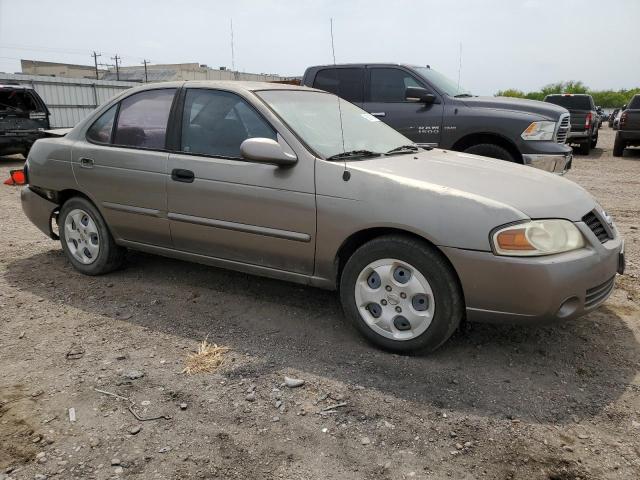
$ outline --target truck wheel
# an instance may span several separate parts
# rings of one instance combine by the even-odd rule
[[[110,272],[120,267],[124,260],[126,249],[115,244],[104,220],[93,204],[85,198],[79,197],[73,197],[63,204],[59,217],[59,235],[63,250],[75,269],[86,275],[98,275]]]
[[[422,241],[400,235],[392,235],[377,238],[361,246],[347,261],[340,279],[340,297],[345,314],[365,338],[378,347],[396,352],[433,351],[445,342],[459,326],[464,314],[464,303],[456,274],[439,252]]]
[[[512,162],[515,162],[516,160],[510,152],[504,148],[498,145],[494,144],[478,144],[467,148],[463,151],[466,153],[488,157]]]
[[[590,148],[595,148],[597,144],[598,140],[598,132],[597,129],[594,136],[592,136],[590,143]]]
[[[613,156],[618,157],[622,157],[624,152],[625,147],[626,149],[626,144],[624,141],[621,137],[619,131],[616,135],[614,142],[613,151]]]
[[[581,143],[578,149],[578,152],[583,155],[589,155],[589,154],[591,150],[591,140],[587,139],[585,142]]]

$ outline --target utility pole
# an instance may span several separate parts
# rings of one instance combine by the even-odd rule
[[[95,73],[96,79],[100,79],[99,78],[98,62],[97,58],[102,55],[100,54],[99,54],[94,51],[93,51],[92,55],[94,59],[95,69]]]
[[[116,75],[117,80],[119,81],[119,61],[121,58],[116,53],[115,57],[111,57],[111,59],[115,61]]]
[[[148,60],[144,59],[143,60],[144,67],[145,83],[149,82],[148,81],[147,66],[147,65],[149,62]]]

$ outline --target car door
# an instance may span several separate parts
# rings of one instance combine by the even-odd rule
[[[169,156],[169,170],[172,175],[168,185],[168,213],[174,248],[183,251],[227,260],[303,274],[313,274],[316,219],[313,157],[299,157],[297,164],[286,168],[264,163],[244,161],[240,154],[240,145],[245,139],[253,137],[272,138],[283,144],[284,140],[256,109],[238,94],[229,91],[189,87],[184,89],[179,152]]]
[[[365,77],[365,69],[361,67],[331,67],[322,69],[317,72],[313,82],[313,87],[319,89],[335,94],[348,101],[362,107],[364,99]]]
[[[76,143],[73,148],[73,171],[80,188],[91,198],[100,210],[116,239],[167,247],[172,247],[168,220],[166,216],[167,206],[166,190],[168,154],[165,147],[167,125],[176,89],[164,88],[139,92],[127,97],[103,113],[87,131],[86,140]]]
[[[415,142],[422,145],[436,146],[440,143],[443,112],[443,104],[439,95],[415,76],[406,70],[396,67],[367,67],[367,87],[363,108]],[[436,101],[431,104],[406,100],[405,93],[407,87],[417,87],[424,88],[436,97]]]

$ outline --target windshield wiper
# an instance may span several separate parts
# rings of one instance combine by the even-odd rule
[[[370,157],[379,156],[383,154],[375,152],[368,150],[353,150],[350,151],[339,153],[331,156],[326,159],[329,160],[334,160],[351,158],[362,157]]]
[[[471,97],[473,97],[473,95],[469,93],[462,93],[454,96],[454,98]]]
[[[419,150],[419,147],[415,145],[403,145],[392,149],[386,152],[387,155],[395,153],[410,153],[415,152]]]

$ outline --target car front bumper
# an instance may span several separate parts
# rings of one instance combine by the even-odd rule
[[[515,257],[497,256],[490,252],[472,251],[446,247],[443,251],[455,268],[460,278],[466,303],[468,320],[482,322],[535,324],[578,317],[594,309],[604,302],[613,291],[616,273],[622,273],[624,269],[624,242],[616,231],[616,238],[601,244],[596,240],[586,248],[560,254],[540,257]],[[575,223],[587,238],[595,237],[583,222]]]
[[[568,152],[563,154],[522,154],[524,164],[546,171],[562,175],[571,168],[572,158],[572,152]]]

